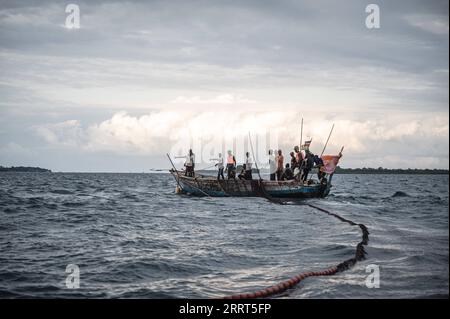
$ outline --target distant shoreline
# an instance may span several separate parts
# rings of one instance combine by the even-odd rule
[[[391,175],[449,175],[449,169],[397,169],[375,168],[342,168],[338,166],[336,169],[335,174],[375,174],[380,175],[384,174]],[[112,174],[116,173],[127,174],[139,174],[146,173],[151,174],[168,173],[169,169],[151,169],[146,171],[136,172],[78,172],[74,171],[64,172],[52,172],[51,170],[38,167],[17,166],[7,167],[0,166],[0,172],[21,172],[44,173],[87,173],[85,174],[94,173],[103,173]],[[214,169],[202,170],[201,169],[197,172],[214,173],[218,170]],[[260,169],[261,174],[267,174],[269,173],[267,169]],[[254,171],[255,175],[257,173],[255,169]],[[317,170],[313,169],[313,173]]]
[[[13,167],[15,166],[10,167],[6,167],[0,166],[0,172],[34,172],[45,173],[49,173],[53,172],[51,170],[37,167],[27,167],[23,166]]]
[[[381,174],[404,175],[448,175],[450,170],[442,169],[388,169],[380,167],[381,168],[342,168],[338,166],[335,171],[336,174]]]

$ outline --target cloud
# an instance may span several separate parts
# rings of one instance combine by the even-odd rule
[[[208,111],[200,113],[185,111],[162,111],[140,116],[133,116],[123,112],[116,113],[109,119],[82,129],[77,121],[68,121],[38,128],[38,132],[49,144],[77,146],[83,152],[99,152],[106,151],[120,155],[134,155],[161,156],[167,152],[180,155],[192,146],[197,154],[197,160],[208,164],[210,156],[234,147],[239,159],[243,157],[244,151],[249,149],[247,134],[251,131],[254,141],[258,160],[265,164],[265,155],[268,148],[280,148],[288,153],[299,141],[299,116],[295,113],[290,114],[280,111],[249,112],[245,110],[227,111]],[[405,165],[430,167],[426,165],[448,166],[448,147],[449,127],[448,118],[438,117],[425,118],[418,116],[383,118],[369,120],[347,119],[338,116],[325,120],[315,115],[310,115],[305,123],[304,136],[311,136],[313,140],[312,148],[315,153],[320,153],[333,122],[335,127],[327,152],[335,153],[345,144],[345,165],[354,167],[369,166],[386,166],[395,167]]]
[[[449,23],[448,16],[422,15],[410,15],[405,17],[405,20],[411,25],[418,28],[431,33],[438,35],[449,35]]]
[[[33,126],[32,129],[37,135],[42,137],[45,141],[51,145],[62,146],[67,146],[71,147],[76,146],[83,143],[84,133],[78,120],[69,120],[62,122],[53,124],[39,125]]]
[[[67,15],[64,10],[67,4],[51,0],[21,2],[5,0],[0,5],[0,145],[14,143],[37,150],[36,137],[45,142],[47,149],[39,150],[42,162],[66,158],[68,170],[76,169],[83,160],[71,160],[74,150],[86,157],[108,151],[103,163],[110,163],[112,156],[153,156],[194,143],[202,135],[201,145],[214,145],[229,141],[233,134],[246,137],[248,131],[262,136],[266,130],[277,130],[282,148],[287,151],[298,139],[300,113],[307,119],[306,134],[313,136],[315,149],[319,152],[333,121],[336,125],[329,151],[335,151],[341,145],[346,145],[346,164],[354,167],[378,163],[395,166],[405,165],[404,158],[411,158],[414,165],[448,166],[448,14],[448,1],[390,1],[381,3],[381,29],[370,30],[365,27],[366,3],[359,1],[334,2],[300,1],[191,1],[77,1],[81,11],[81,30],[68,30],[62,27]],[[113,168],[130,166],[119,162]]]
[[[201,97],[197,96],[190,97],[180,96],[174,99],[171,103],[178,104],[187,105],[185,104],[192,105],[190,104],[197,105],[213,105],[217,104],[221,105],[225,104],[255,104],[256,101],[245,98],[241,95],[227,94],[224,94],[208,99],[202,99]]]
[[[336,111],[342,110],[353,112],[363,108],[382,111],[386,108],[399,110],[422,109],[425,103],[429,109],[447,109],[448,94],[446,90],[448,82],[448,73],[437,71],[448,69],[448,65],[418,73],[402,70],[395,70],[380,66],[355,66],[351,68],[327,62],[321,65],[309,65],[300,63],[286,67],[248,65],[240,68],[234,68],[200,63],[177,65],[162,63],[135,61],[121,61],[103,58],[91,59],[17,54],[9,52],[0,52],[1,65],[4,71],[0,76],[0,85],[7,85],[6,93],[25,88],[36,96],[52,104],[75,103],[81,108],[122,108],[126,105],[127,109],[140,108],[161,108],[187,105],[203,107],[208,105],[241,104],[246,107],[269,108],[280,105],[294,105],[316,107],[332,107]],[[33,103],[25,102],[30,109],[34,107]],[[16,99],[23,96],[16,94]]]
[[[0,8],[0,24],[3,28],[14,27],[27,27],[31,28],[36,27],[50,26],[54,25],[54,22],[58,20],[58,17],[61,17],[61,7],[54,4],[52,5],[47,5],[39,5],[27,7],[15,8]]]
[[[87,142],[82,146],[87,150],[94,151],[102,151],[104,150],[123,153],[133,152],[131,153],[156,154],[167,147],[167,143],[176,139],[178,135],[177,128],[182,126],[183,118],[182,114],[175,112],[156,112],[152,114],[135,117],[129,115],[125,112],[118,112],[110,119],[91,126],[86,130]]]
[[[23,157],[27,157],[32,155],[33,153],[30,149],[16,143],[11,142],[6,145],[0,148],[0,153],[5,154],[11,154],[18,155]]]

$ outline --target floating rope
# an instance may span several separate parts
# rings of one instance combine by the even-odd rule
[[[278,204],[282,205],[286,205],[286,202],[281,199],[277,198],[275,198],[268,193],[265,188],[262,181],[264,181],[261,179],[259,180],[251,180],[251,182],[253,190],[257,192],[258,196],[263,197],[272,202]]]
[[[320,276],[329,276],[347,270],[356,264],[356,262],[365,259],[366,252],[363,245],[367,245],[369,240],[369,232],[366,226],[362,224],[358,224],[354,222],[322,208],[309,204],[305,204],[308,206],[322,212],[334,217],[353,226],[359,226],[362,232],[362,238],[361,242],[357,244],[356,249],[355,256],[333,267],[321,271],[309,272],[303,272],[287,280],[270,287],[251,293],[246,293],[222,297],[225,299],[250,299],[267,297],[281,293],[295,286],[307,277]],[[278,202],[273,200],[273,198],[267,198],[274,202]]]

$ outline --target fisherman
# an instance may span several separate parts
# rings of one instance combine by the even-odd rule
[[[290,152],[290,154],[291,158],[290,163],[291,161],[290,166],[292,170],[295,169],[296,165],[297,167],[297,160],[294,152]]]
[[[246,169],[245,170],[245,176],[247,180],[252,180],[252,164],[249,151],[245,153],[246,157],[245,164]]]
[[[174,158],[184,158],[186,159],[184,164],[185,168],[185,176],[192,177],[194,177],[195,173],[194,174],[195,160],[195,155],[192,150],[190,148],[187,156],[177,156]]]
[[[223,180],[225,179],[224,176],[224,160],[222,154],[223,153],[219,153],[217,158],[210,159],[218,162],[214,165],[218,167],[218,171],[217,180],[221,180],[220,179],[221,176]]]
[[[294,179],[294,175],[293,172],[290,167],[289,163],[286,163],[285,169],[282,176],[282,180],[290,180]]]
[[[303,181],[306,181],[310,172],[314,165],[314,154],[308,150],[305,150],[305,156],[303,172]]]
[[[246,164],[243,164],[241,171],[238,175],[238,178],[241,180],[246,180],[247,178],[246,173],[247,167],[246,169]]]
[[[293,169],[294,175],[297,179],[301,179],[302,168],[303,158],[302,154],[298,146],[295,146],[294,148],[296,164],[295,166],[291,166],[292,171]]]
[[[300,166],[303,160],[303,157],[301,152],[298,146],[295,146],[294,148],[296,163],[297,164],[296,167],[300,168]],[[295,169],[295,167],[292,167],[292,169]]]
[[[273,154],[273,150],[269,150],[268,155],[269,153],[269,167],[270,179],[271,181],[275,181],[276,171],[276,166],[275,155]]]
[[[313,156],[314,166],[318,168],[317,176],[320,181],[325,175],[322,171],[321,173],[321,168],[323,165],[323,160],[317,155],[315,155]]]
[[[227,163],[226,169],[227,171],[227,178],[230,179],[234,179],[235,177],[236,171],[236,160],[234,155],[233,155],[231,150],[228,150]]]
[[[284,156],[282,154],[282,150],[278,150],[278,155],[276,159],[277,159],[277,180],[281,180],[281,177],[283,173],[284,167]]]
[[[308,138],[301,147],[300,152],[299,150],[299,155],[302,159],[300,163],[300,180],[305,181],[307,180],[308,176],[309,173],[313,165],[312,158],[310,158],[311,153],[312,154],[309,150],[309,148],[312,142],[312,138],[311,137],[308,141]]]

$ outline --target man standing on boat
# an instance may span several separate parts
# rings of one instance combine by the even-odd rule
[[[219,153],[217,158],[210,159],[218,162],[214,165],[218,167],[218,173],[217,178],[219,181],[221,176],[223,180],[225,179],[224,176],[224,160],[222,154],[223,153]]]
[[[186,160],[184,165],[185,167],[185,176],[194,177],[195,156],[195,155],[192,150],[190,148],[187,156],[177,156],[174,158],[185,158]]]
[[[284,170],[284,156],[282,154],[282,150],[278,150],[278,155],[276,159],[277,159],[277,180],[281,180],[282,175]]]
[[[276,166],[275,155],[273,154],[273,150],[269,150],[268,155],[269,153],[269,161],[270,179],[271,181],[275,181],[276,171]]]
[[[248,180],[252,180],[252,163],[251,161],[249,152],[246,152],[246,156],[245,165],[246,169],[245,170],[245,178]]]
[[[296,163],[296,167],[290,167],[294,170],[297,166],[300,170],[300,166],[303,160],[304,159],[300,150],[298,146],[295,146],[294,148]]]
[[[235,178],[236,162],[235,156],[233,155],[231,150],[228,150],[227,163],[226,169],[227,171],[227,177],[228,179]]]
[[[306,182],[308,178],[309,173],[311,170],[314,164],[314,154],[311,153],[309,149],[310,145],[311,145],[312,139],[310,139],[305,141],[304,145],[302,146],[303,152],[302,170],[301,181]]]
[[[295,166],[290,165],[296,179],[301,180],[303,166],[303,162],[304,158],[299,146],[295,146],[294,149],[295,162]]]
[[[297,160],[294,152],[290,152],[290,157],[291,155],[290,162],[290,166],[291,170],[294,170],[297,166]]]

